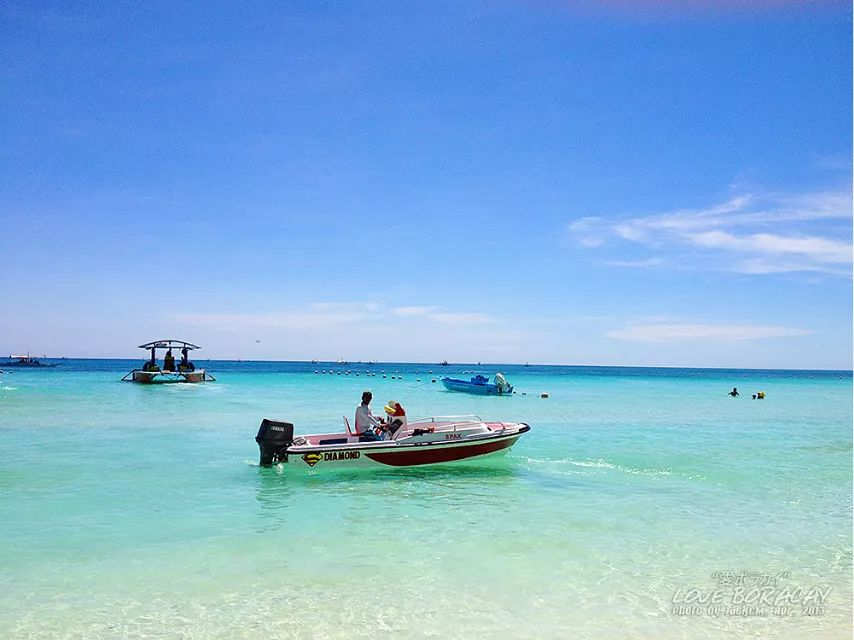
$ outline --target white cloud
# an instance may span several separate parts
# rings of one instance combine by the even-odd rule
[[[394,307],[389,310],[391,314],[399,316],[423,316],[428,314],[435,309],[434,307],[424,306],[404,306],[400,307]]]
[[[596,217],[583,217],[574,221],[568,225],[568,230],[572,238],[582,245],[589,247],[596,247],[602,245],[607,234],[604,229],[605,222],[602,218]]]
[[[702,252],[702,263],[715,270],[732,270],[750,274],[804,271],[822,272],[835,275],[848,274],[852,260],[851,230],[852,202],[850,190],[792,195],[768,194],[743,194],[705,209],[688,209],[631,218],[610,219],[598,217],[584,217],[568,225],[568,232],[580,245],[600,248],[609,241],[626,242],[654,251],[668,251],[680,254]],[[659,255],[640,259],[605,261],[610,266],[646,266],[663,263]],[[672,264],[681,264],[682,260],[671,260]]]
[[[483,313],[443,311],[431,306],[411,306],[389,307],[375,303],[318,302],[306,304],[302,310],[247,313],[181,313],[171,316],[184,325],[209,327],[221,330],[233,330],[257,328],[299,330],[330,329],[351,325],[402,323],[424,321],[434,324],[458,327],[480,325],[491,322],[493,318]]]
[[[455,327],[477,325],[493,322],[493,318],[485,314],[479,313],[430,313],[429,318],[439,323]]]
[[[764,233],[737,235],[722,231],[707,231],[685,236],[693,243],[703,247],[716,248],[762,254],[797,254],[809,260],[824,263],[850,263],[852,255],[852,246],[846,243],[826,238],[809,236],[795,237]]]
[[[180,313],[172,315],[175,320],[185,325],[210,327],[222,330],[258,328],[299,330],[317,328],[330,328],[363,321],[378,313],[379,309],[377,305],[369,303],[341,303],[319,302],[306,305],[303,310],[248,313]]]
[[[164,318],[161,323],[164,328],[152,331],[152,335],[168,332],[180,335],[190,335],[210,353],[221,354],[224,347],[232,354],[244,359],[301,358],[396,361],[438,362],[442,359],[470,362],[481,361],[520,360],[522,348],[530,339],[517,322],[501,322],[488,314],[430,306],[409,306],[354,302],[324,302],[308,304],[294,304],[292,309],[250,312],[179,313]]]
[[[817,272],[842,276],[846,276],[850,275],[844,266],[834,270],[831,266],[798,261],[793,261],[777,259],[767,260],[763,258],[751,258],[753,259],[742,260],[735,265],[734,270],[740,273],[761,275],[764,274],[785,273],[802,272]]]
[[[651,267],[662,266],[664,263],[663,259],[656,257],[649,258],[636,260],[606,260],[602,262],[609,266],[640,268],[647,268]]]
[[[635,342],[660,343],[679,341],[699,341],[734,342],[808,335],[813,331],[794,327],[767,325],[727,325],[666,323],[662,324],[633,325],[624,328],[605,332],[606,336],[620,340]]]

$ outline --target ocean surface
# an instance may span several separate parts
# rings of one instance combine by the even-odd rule
[[[852,627],[852,376],[845,372],[468,365],[359,364],[197,361],[218,378],[213,384],[149,386],[118,382],[139,360],[63,360],[56,369],[8,371],[0,376],[0,639],[112,638],[850,638]],[[402,403],[410,417],[474,413],[490,419],[527,421],[532,428],[506,456],[471,465],[291,475],[286,467],[259,469],[255,433],[262,417],[289,420],[299,433],[336,429],[352,414],[364,389],[373,390],[375,414],[390,398]],[[437,377],[465,371],[491,375],[501,370],[518,391],[513,397],[480,397],[444,391]],[[726,395],[735,385],[741,397]]]

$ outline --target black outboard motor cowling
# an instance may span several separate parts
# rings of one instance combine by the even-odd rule
[[[294,425],[290,423],[271,420],[264,418],[261,424],[256,439],[260,449],[260,466],[267,467],[279,462],[287,462],[287,455],[286,450],[293,442]]]

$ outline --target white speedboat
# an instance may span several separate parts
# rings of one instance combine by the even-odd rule
[[[420,419],[409,423],[402,427],[388,440],[371,441],[353,432],[345,419],[345,432],[294,436],[294,426],[290,423],[263,419],[256,438],[260,451],[260,466],[283,463],[289,468],[304,470],[331,468],[345,469],[371,467],[408,467],[453,462],[506,453],[530,427],[525,423],[487,422],[477,416],[448,416]]]

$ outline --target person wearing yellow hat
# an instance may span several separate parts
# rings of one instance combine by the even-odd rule
[[[384,408],[384,410],[387,415],[387,422],[383,430],[389,434],[389,438],[393,438],[397,431],[406,425],[406,413],[402,406],[396,401],[390,400]]]

